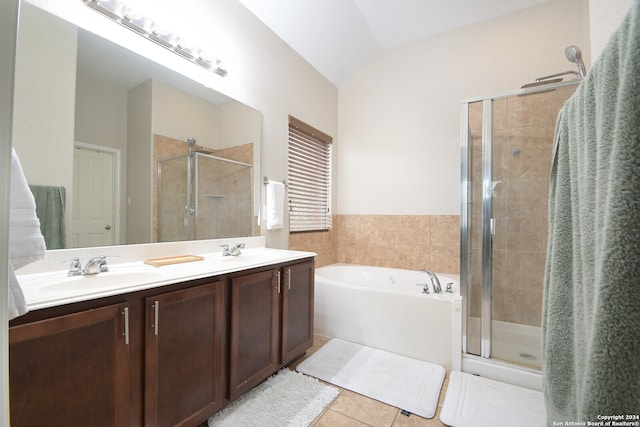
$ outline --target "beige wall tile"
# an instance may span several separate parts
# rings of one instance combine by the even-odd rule
[[[301,233],[291,234],[289,240],[289,248],[293,250],[303,250],[317,252],[316,265],[321,266],[337,262],[418,270],[426,267],[442,273],[459,274],[459,216],[455,215],[432,216],[424,215],[336,215],[333,220],[334,228],[329,233]]]

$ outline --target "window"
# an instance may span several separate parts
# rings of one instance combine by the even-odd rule
[[[321,132],[290,116],[289,117],[288,158],[288,203],[290,232],[326,231],[331,228],[331,159],[332,138]]]

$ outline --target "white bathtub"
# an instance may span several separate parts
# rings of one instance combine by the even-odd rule
[[[436,295],[430,285],[431,294],[424,294],[420,285],[428,282],[429,278],[425,272],[348,264],[334,264],[315,269],[315,333],[328,337],[335,337],[402,355],[439,364],[448,369],[460,370],[461,358],[461,302],[458,277],[451,275],[437,274],[442,287],[442,293]],[[445,293],[447,283],[453,283],[453,293]]]

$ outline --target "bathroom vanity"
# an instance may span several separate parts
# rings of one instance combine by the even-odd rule
[[[203,261],[159,267],[144,266],[141,262],[115,264],[103,277],[109,274],[122,285],[83,297],[73,281],[67,282],[67,297],[33,303],[42,306],[10,322],[10,370],[11,420],[13,426],[44,424],[48,425],[135,426],[196,426],[305,352],[313,343],[314,253],[250,248],[237,257],[223,257],[218,253],[206,255]],[[47,272],[23,276],[27,302],[36,300],[29,290],[30,284],[43,282],[39,275],[58,277],[59,273]],[[118,271],[131,272],[134,283],[127,283],[127,274]],[[92,278],[85,278],[87,286],[92,287]]]

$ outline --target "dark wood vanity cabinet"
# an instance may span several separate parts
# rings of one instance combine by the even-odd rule
[[[10,400],[11,422],[12,427],[41,425],[54,426],[121,426],[129,424],[129,353],[126,328],[127,304],[116,304],[104,307],[38,321],[10,328],[9,336],[10,378]]]
[[[11,425],[19,427],[45,424],[49,426],[199,426],[214,413],[277,371],[311,346],[313,338],[313,292],[314,262],[312,257],[298,261],[166,286],[132,293],[34,311],[11,321],[9,331]]]
[[[275,269],[237,277],[231,279],[231,312],[230,335],[230,362],[229,389],[230,399],[233,400],[261,382],[277,369],[279,364],[280,297],[279,288],[279,281],[280,269]]]
[[[225,287],[222,281],[145,298],[145,391],[144,395],[145,425],[154,427],[196,425],[222,407],[225,394],[224,349]]]
[[[286,365],[294,359],[303,354],[313,344],[314,318],[314,261],[308,261],[288,266],[283,268],[282,303],[282,331],[281,364]]]
[[[313,344],[313,318],[314,264],[312,260],[299,263],[231,279],[230,366],[230,397],[232,401],[261,382],[280,368],[302,354]]]

